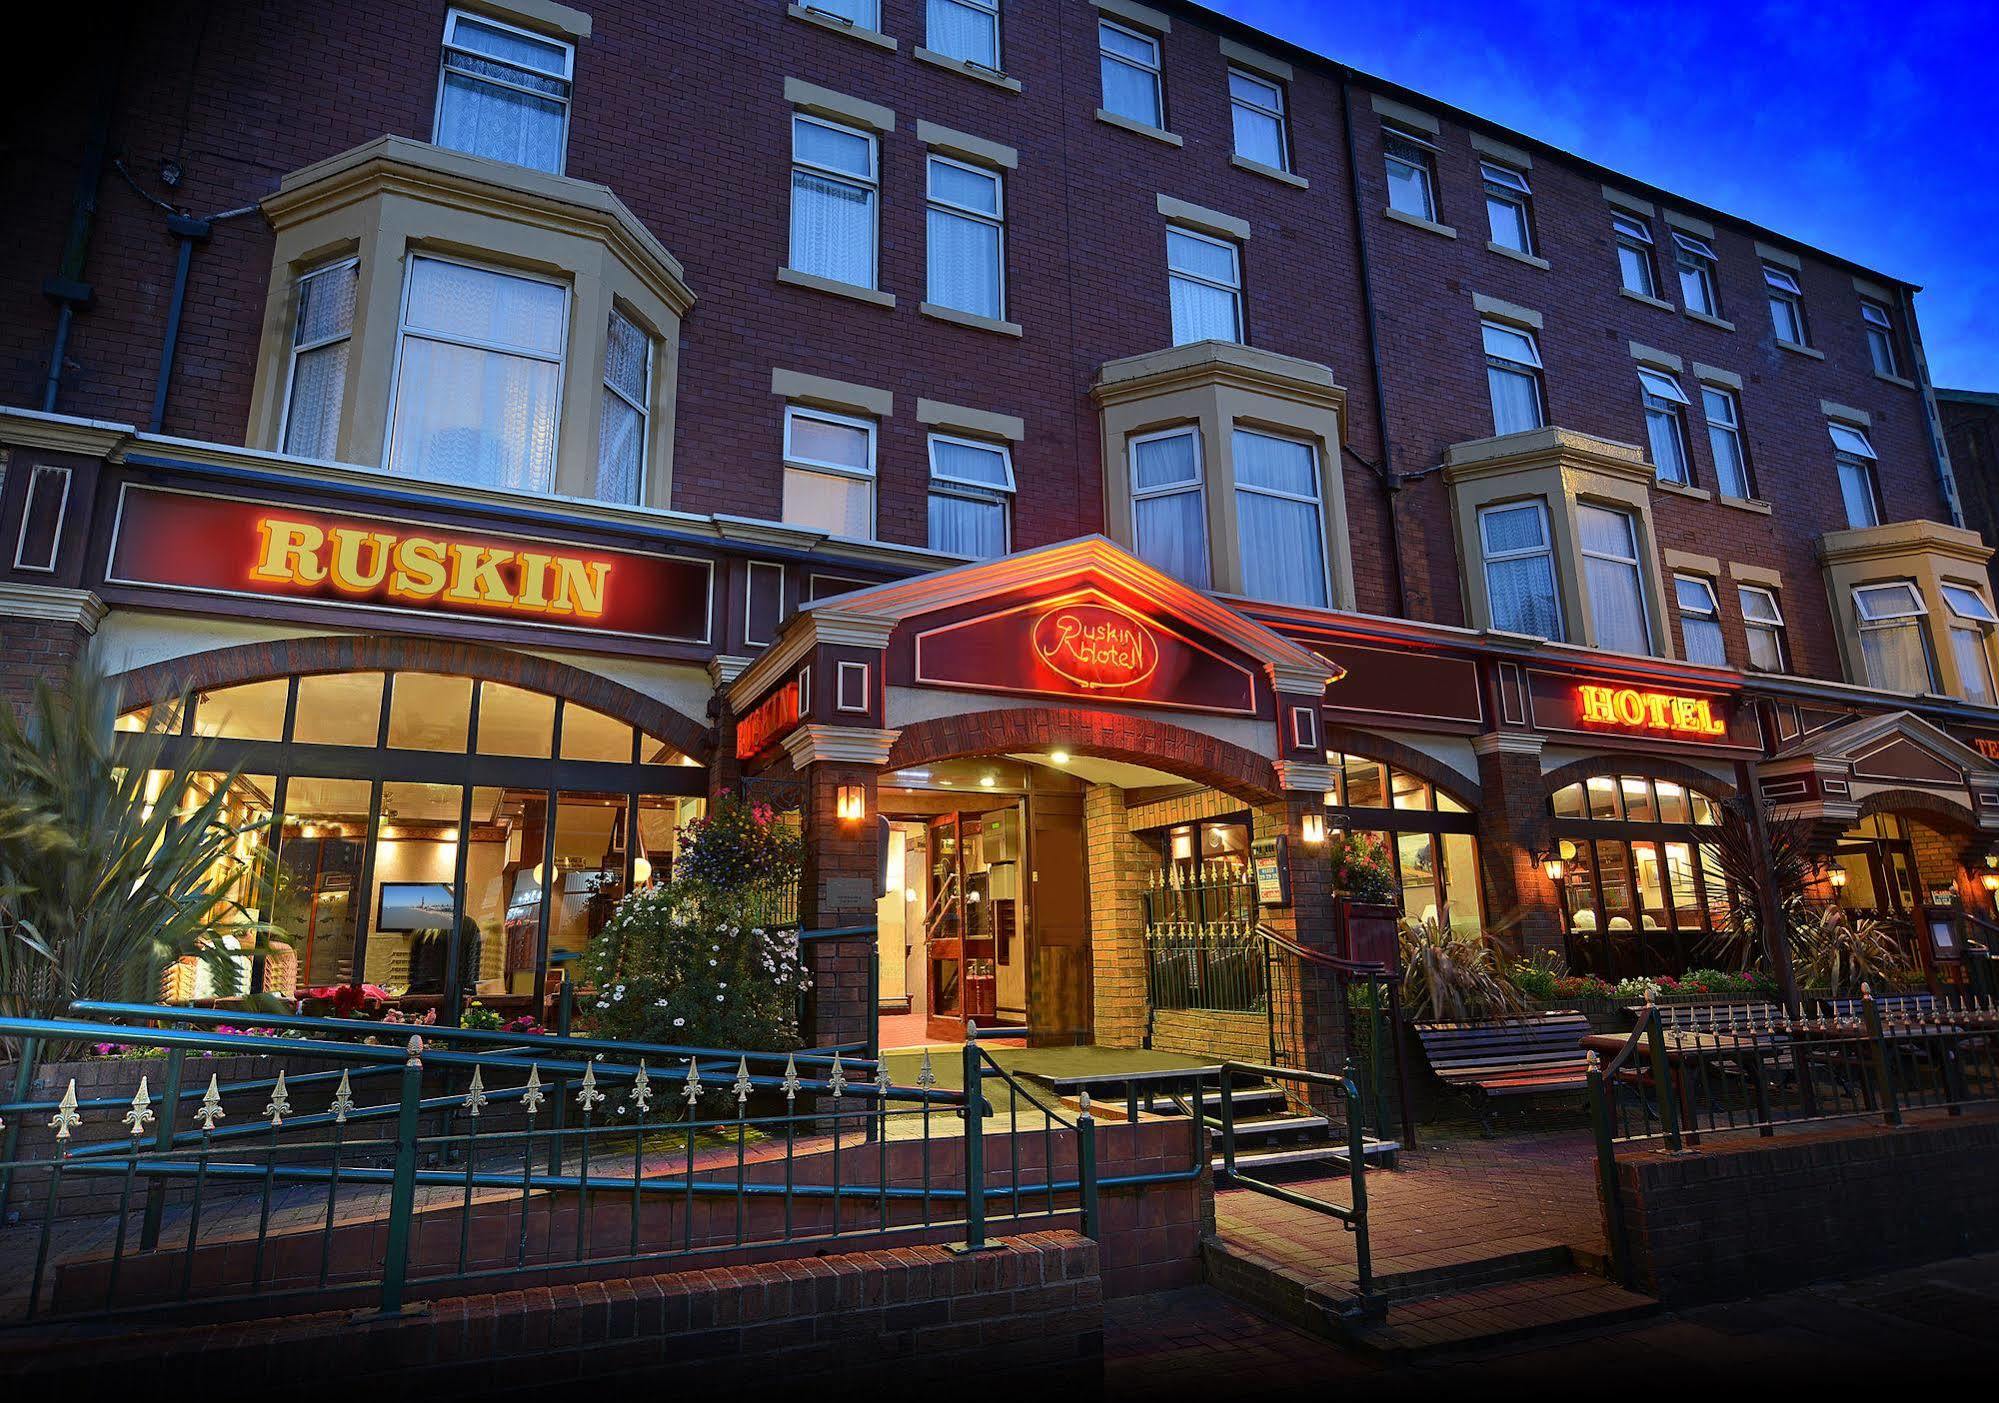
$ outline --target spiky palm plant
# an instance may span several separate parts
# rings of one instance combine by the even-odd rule
[[[1475,1021],[1516,1015],[1524,1009],[1524,1000],[1491,941],[1479,931],[1457,931],[1432,919],[1404,921],[1401,930],[1403,996],[1410,1019],[1419,1022]]]
[[[1864,983],[1880,992],[1915,979],[1918,972],[1907,951],[1879,921],[1865,917],[1855,920],[1837,906],[1829,906],[1801,931],[1795,949],[1796,971],[1800,981],[1844,997],[1858,996]]]

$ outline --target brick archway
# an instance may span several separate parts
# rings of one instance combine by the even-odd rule
[[[1272,761],[1260,754],[1204,733],[1148,717],[1098,712],[1079,708],[1031,707],[982,711],[916,722],[902,729],[891,750],[887,768],[898,769],[939,761],[1059,746],[1073,753],[1137,764],[1179,775],[1256,804],[1282,796]]]
[[[1472,810],[1480,809],[1482,802],[1482,790],[1479,783],[1439,760],[1406,744],[1346,725],[1327,725],[1324,729],[1324,747],[1329,750],[1380,761],[1420,777]]]
[[[564,698],[605,713],[664,740],[684,754],[706,765],[712,760],[715,745],[709,729],[666,704],[610,679],[550,659],[476,643],[370,635],[340,635],[295,638],[216,649],[142,666],[112,679],[126,705],[137,705],[199,691],[287,675],[381,670],[456,674],[508,684]]]
[[[1898,788],[1869,794],[1859,804],[1859,816],[1866,817],[1883,813],[1917,813],[1948,826],[1951,830],[1969,836],[1978,833],[1977,820],[1968,806],[1934,793],[1908,788]]]
[[[1545,774],[1543,780],[1545,792],[1550,796],[1563,787],[1597,776],[1628,774],[1672,781],[1721,799],[1733,798],[1738,793],[1735,785],[1704,770],[1674,760],[1658,757],[1605,755],[1571,762]]]

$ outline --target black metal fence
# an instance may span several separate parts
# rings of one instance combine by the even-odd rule
[[[1255,887],[1234,873],[1207,870],[1188,876],[1161,877],[1142,893],[1149,998],[1152,1009],[1231,1012],[1264,1012],[1268,1003],[1267,955],[1256,931],[1257,911]]]

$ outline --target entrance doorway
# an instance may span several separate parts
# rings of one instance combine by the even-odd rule
[[[1908,922],[1921,902],[1920,880],[1913,847],[1900,820],[1891,814],[1870,815],[1843,835],[1834,852],[1834,860],[1845,881],[1838,889],[1839,904],[1850,913],[1883,921]]]

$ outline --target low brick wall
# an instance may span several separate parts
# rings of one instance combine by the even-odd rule
[[[174,1368],[198,1369],[203,1398],[269,1397],[274,1386],[288,1398],[546,1396],[547,1385],[593,1380],[670,1383],[676,1396],[697,1388],[705,1396],[846,1395],[871,1386],[900,1396],[914,1385],[1007,1381],[1030,1384],[1041,1397],[1077,1396],[1101,1387],[1102,1292],[1097,1245],[1073,1232],[1052,1231],[999,1240],[991,1251],[968,1256],[924,1246],[448,1298],[399,1319],[357,1323],[345,1312],[232,1324],[199,1324],[111,1338],[101,1326],[46,1329],[0,1337],[0,1375],[24,1385],[129,1388],[139,1365],[166,1379]]]
[[[1671,1304],[1744,1296],[1826,1278],[1848,1276],[1999,1247],[1999,1112],[1953,1118],[1927,1114],[1902,1127],[1844,1124],[1761,1139],[1709,1140],[1699,1149],[1673,1156],[1660,1150],[1621,1154],[1616,1167],[1637,1287]]]
[[[1271,1059],[1269,1014],[1262,1012],[1236,1012],[1158,1009],[1152,1013],[1151,1042],[1152,1049],[1245,1062],[1268,1063]]]

